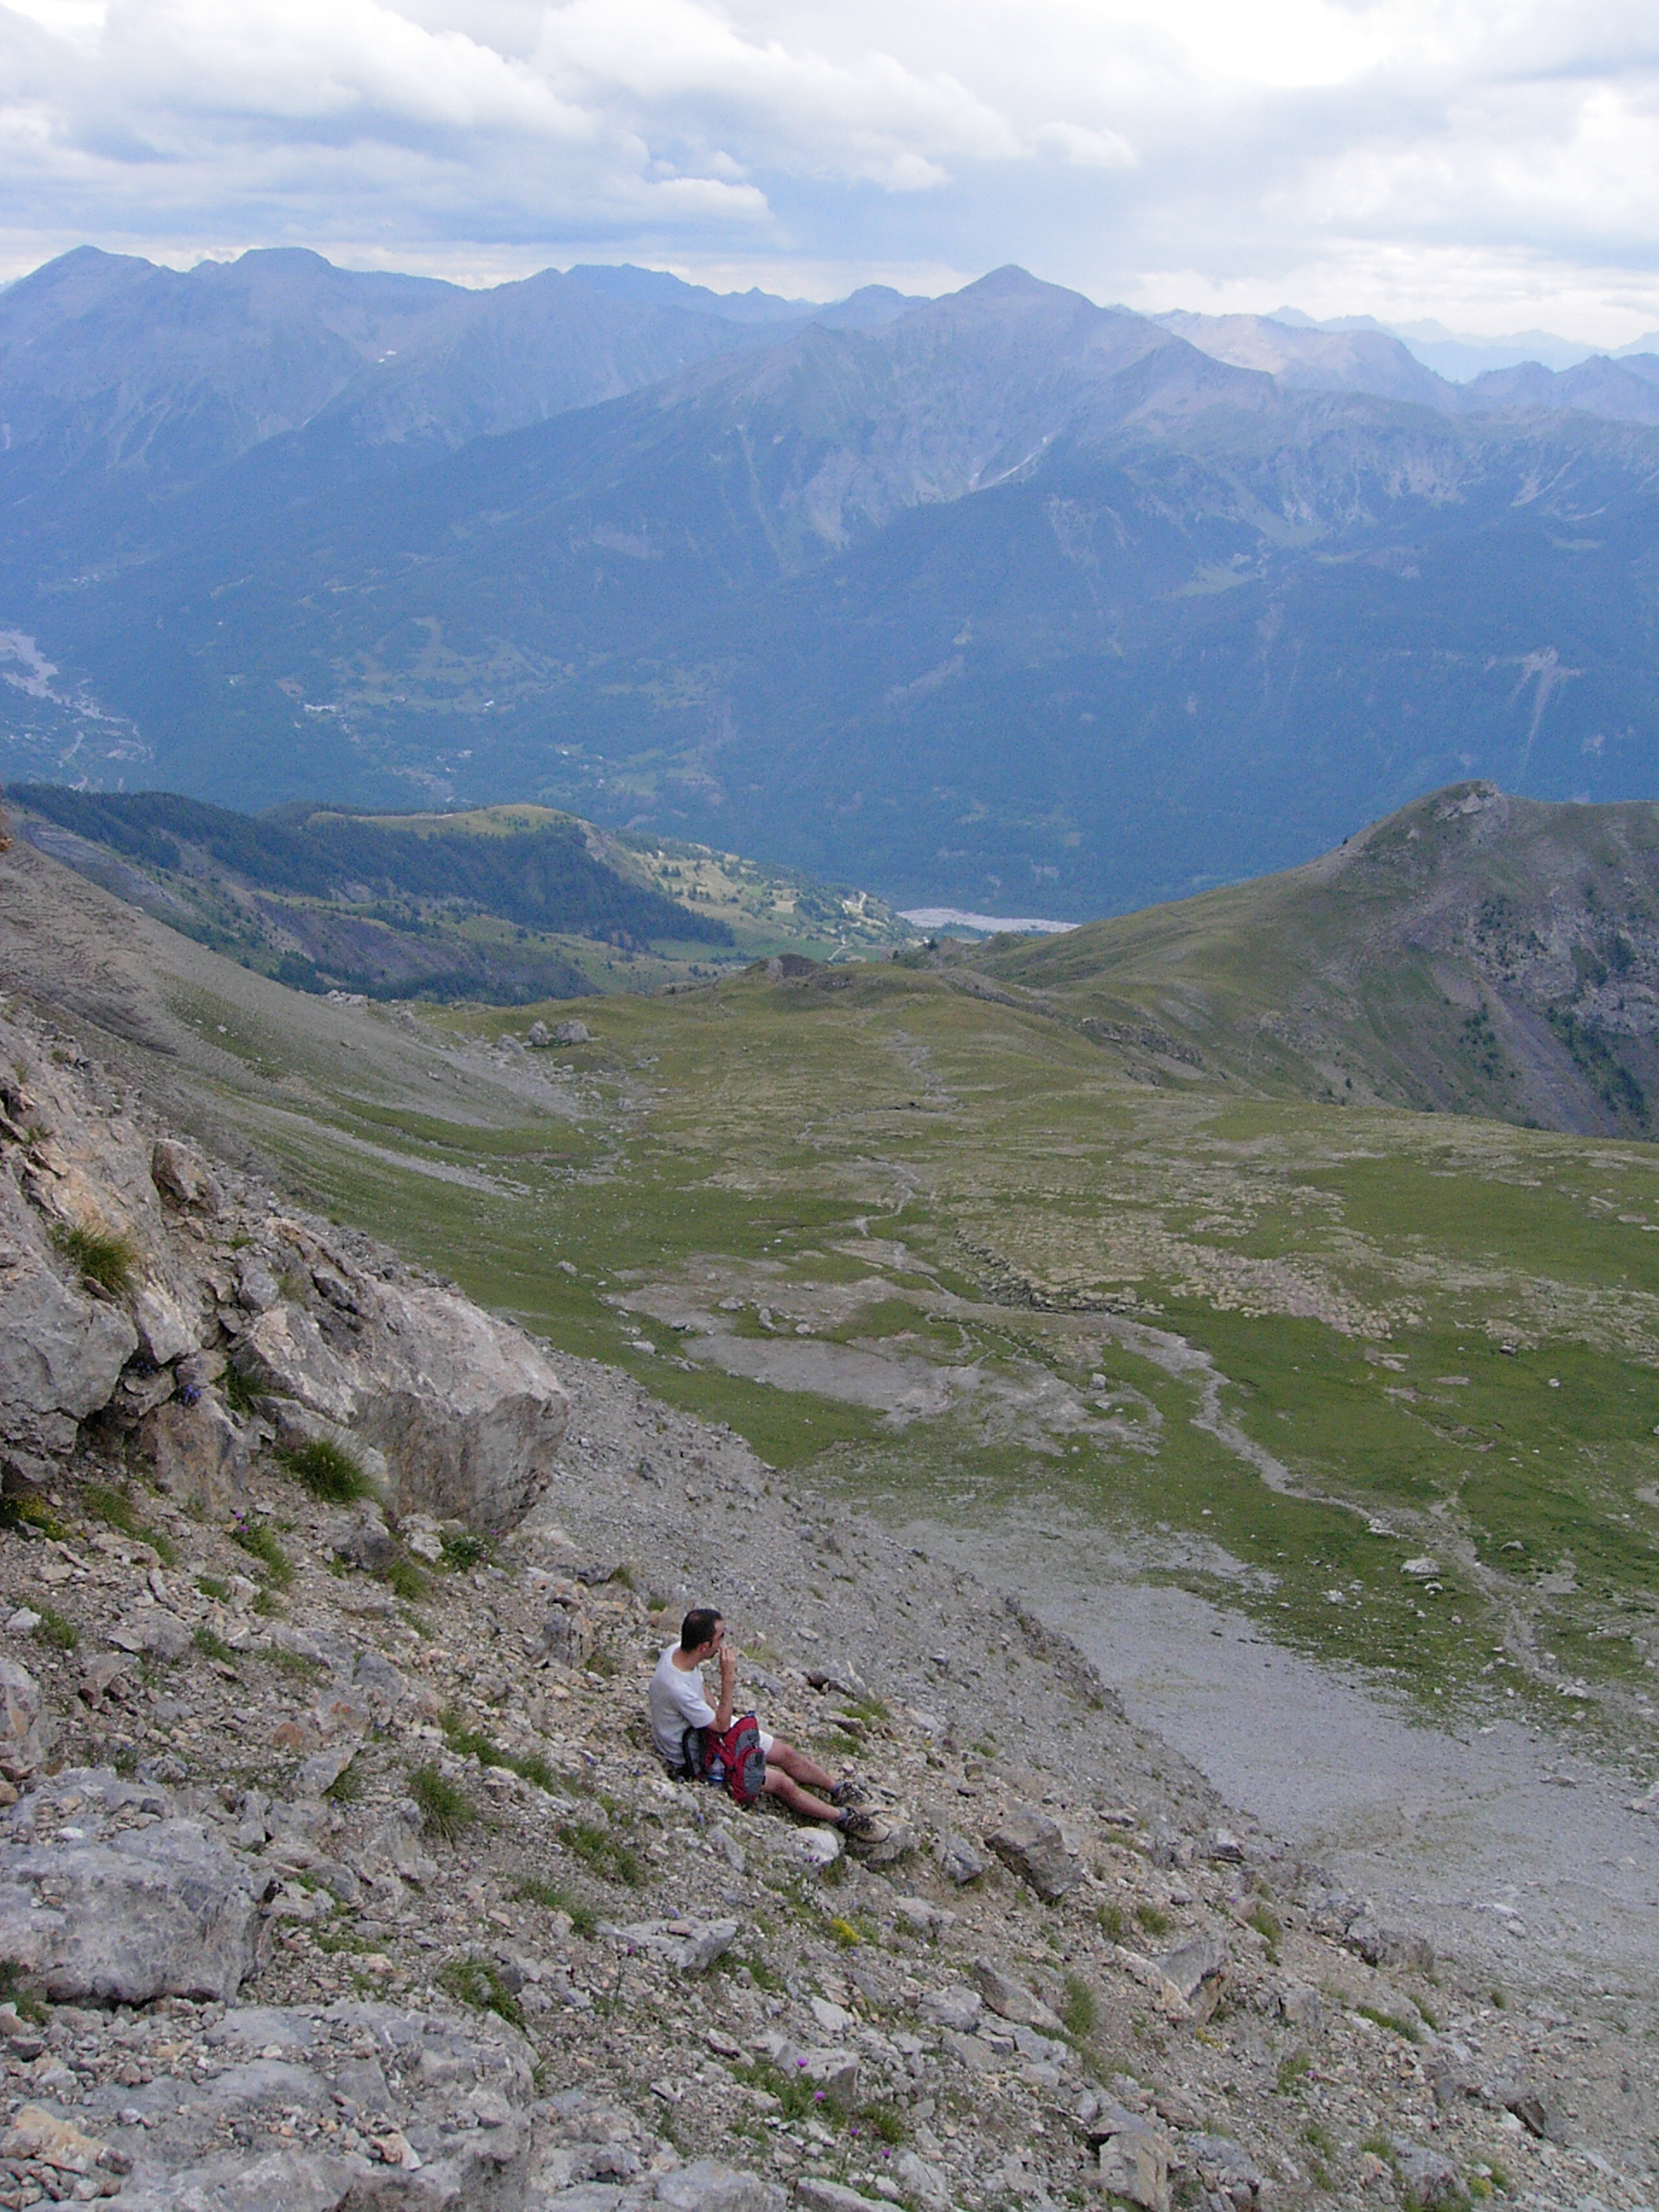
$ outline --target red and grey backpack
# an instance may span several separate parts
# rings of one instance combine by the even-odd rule
[[[736,1802],[744,1807],[753,1804],[763,1792],[767,1766],[756,1716],[750,1714],[736,1719],[722,1734],[705,1732],[703,1748],[704,1772],[712,1778],[716,1762],[722,1770],[719,1778]]]

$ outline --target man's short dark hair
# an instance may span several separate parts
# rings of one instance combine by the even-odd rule
[[[689,1611],[683,1619],[680,1640],[681,1649],[688,1652],[702,1647],[710,1642],[722,1617],[717,1610],[709,1607],[696,1607]]]

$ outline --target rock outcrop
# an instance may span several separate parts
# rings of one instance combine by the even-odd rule
[[[194,1147],[147,1129],[137,1109],[42,1026],[14,1010],[0,1019],[0,1444],[15,1480],[42,1481],[95,1416],[133,1440],[162,1486],[186,1504],[220,1518],[245,1510],[250,1452],[276,1431],[289,1443],[320,1436],[342,1446],[383,1481],[384,1503],[393,1514],[425,1512],[495,1534],[512,1525],[543,1491],[569,1410],[558,1378],[529,1337],[437,1281],[418,1280],[385,1251],[277,1206],[242,1182],[221,1180]],[[230,1366],[241,1377],[240,1402],[264,1397],[263,1427],[225,1397]]]

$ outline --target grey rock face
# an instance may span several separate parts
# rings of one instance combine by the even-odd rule
[[[985,1958],[975,1960],[970,1970],[974,1985],[990,2010],[1005,2020],[1053,2036],[1064,2035],[1063,2023],[1036,1994]]]
[[[985,1861],[972,1844],[955,1831],[946,1830],[940,1833],[935,1841],[933,1857],[946,1877],[960,1887],[982,1878],[985,1871]]]
[[[992,1851],[1046,1899],[1052,1902],[1067,1894],[1081,1878],[1081,1863],[1068,1853],[1061,1830],[1052,1818],[1031,1808],[1015,1808],[984,1839]]]
[[[191,1633],[181,1618],[163,1606],[155,1605],[136,1611],[110,1632],[110,1640],[119,1650],[132,1654],[149,1653],[166,1660],[179,1660],[191,1647]]]
[[[1441,2152],[1398,2136],[1391,2140],[1402,2194],[1407,2203],[1433,2212],[1433,2208],[1466,2203],[1469,2193],[1459,2171]]]
[[[807,2176],[798,2181],[795,2189],[796,2202],[810,2212],[869,2212],[882,2201],[871,2198],[843,2185],[820,2177]]]
[[[220,1522],[247,1508],[250,1452],[245,1437],[217,1397],[203,1393],[192,1405],[175,1398],[146,1414],[139,1433],[139,1449],[152,1463],[157,1482],[170,1496]]]
[[[658,2181],[653,2201],[674,2212],[780,2212],[786,2201],[784,2190],[755,2176],[724,2167],[714,2160],[698,2160]]]
[[[664,1958],[684,1973],[702,1973],[731,1946],[738,1933],[738,1923],[728,1920],[707,1923],[656,1921],[607,1928],[606,1931],[626,1949],[644,1951]]]
[[[110,1843],[0,1844],[0,1953],[19,1961],[54,2000],[143,2004],[162,1994],[230,2000],[253,1965],[258,1913],[246,1872],[228,1850],[193,1821],[171,1819],[117,1835]]]
[[[591,1041],[593,1033],[585,1023],[579,1019],[573,1018],[557,1024],[552,1033],[555,1042],[567,1045],[580,1045]]]
[[[976,2027],[984,2003],[979,1992],[964,1985],[956,1985],[928,1993],[923,1999],[921,2009],[925,2018],[949,2030],[965,2034]]]
[[[188,1145],[174,1139],[162,1138],[153,1145],[150,1160],[150,1174],[156,1191],[179,1205],[216,1217],[222,1206],[222,1196],[218,1182],[201,1154]]]
[[[486,2212],[523,2202],[535,2153],[527,2109],[534,2094],[528,2048],[512,2029],[438,2020],[386,2005],[334,2003],[319,2012],[235,2006],[208,2032],[223,2067],[206,2079],[180,2088],[163,2132],[137,2126],[131,2091],[112,2082],[92,2093],[82,2120],[132,2170],[118,2201],[137,2211],[345,2212],[345,2207],[406,2207],[415,2212]],[[275,2148],[256,2157],[229,2137],[262,2132],[291,2113],[311,2119],[344,2114],[352,2124],[327,2149]]]
[[[167,1365],[198,1349],[198,1330],[193,1316],[187,1313],[181,1301],[162,1285],[145,1283],[133,1294],[132,1311],[143,1351],[154,1364]]]
[[[51,1736],[51,1724],[44,1719],[41,1692],[35,1679],[26,1667],[10,1658],[0,1657],[0,1773],[16,1783],[24,1781],[39,1769],[47,1753]]]
[[[1261,2171],[1240,2145],[1230,2139],[1198,2132],[1187,2136],[1185,2145],[1187,2162],[1214,2201],[1234,2209],[1234,2212],[1252,2212],[1263,2202],[1265,2183]]]
[[[38,1221],[10,1178],[0,1178],[0,1237],[13,1262],[0,1270],[0,1452],[28,1471],[43,1475],[50,1463],[72,1449],[79,1422],[109,1403],[126,1361],[138,1347],[138,1332],[124,1309],[96,1300],[63,1281],[48,1257]]]
[[[1170,2212],[1172,2200],[1168,2173],[1168,2144],[1162,2133],[1141,2116],[1109,2106],[1091,2131],[1100,2137],[1097,2177],[1100,2189],[1109,2198],[1118,2198],[1146,2209],[1146,2212]]]
[[[361,1310],[361,1327],[346,1351],[335,1348],[312,1312],[283,1300],[259,1314],[245,1336],[237,1360],[255,1382],[385,1451],[398,1511],[457,1517],[479,1529],[500,1529],[518,1521],[544,1487],[568,1419],[568,1399],[555,1374],[524,1333],[484,1313],[456,1294],[433,1288],[403,1289],[365,1281],[352,1286]]]
[[[1345,1941],[1370,1965],[1404,1967],[1427,1974],[1433,1972],[1434,1958],[1432,1942],[1419,1932],[1399,1929],[1381,1923],[1367,1911],[1349,1923]]]
[[[574,1669],[583,1664],[594,1649],[594,1632],[588,1615],[573,1593],[569,1599],[556,1598],[550,1607],[543,1631],[549,1656],[560,1664]]]

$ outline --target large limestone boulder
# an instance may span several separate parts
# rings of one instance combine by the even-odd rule
[[[990,1848],[1011,1870],[1023,1878],[1045,1900],[1052,1902],[1065,1895],[1083,1878],[1081,1863],[1068,1852],[1063,1833],[1056,1821],[1033,1808],[1014,1808],[984,1840]]]
[[[0,1844],[0,1955],[14,1960],[54,2000],[143,2005],[165,1994],[229,2001],[253,1966],[259,1914],[246,1871],[226,1847],[193,1821],[166,1819],[102,1841]]]
[[[354,1282],[359,1327],[347,1341],[332,1341],[318,1315],[285,1300],[254,1318],[237,1353],[238,1365],[262,1387],[382,1450],[391,1469],[396,1511],[456,1517],[480,1529],[498,1530],[515,1523],[545,1488],[569,1416],[569,1401],[556,1376],[527,1335],[448,1290]]]
[[[10,1459],[23,1472],[39,1475],[73,1446],[78,1423],[109,1403],[127,1359],[138,1348],[138,1332],[124,1309],[96,1300],[63,1280],[48,1254],[39,1223],[9,1177],[0,1176],[0,1459]]]
[[[146,1414],[139,1431],[139,1447],[153,1465],[157,1484],[172,1497],[220,1522],[247,1507],[250,1453],[247,1439],[217,1398],[204,1393],[191,1404],[176,1398]]]
[[[51,1723],[44,1713],[40,1687],[27,1667],[8,1657],[0,1657],[0,1774],[13,1783],[22,1783],[36,1772],[47,1757],[52,1733]]]

